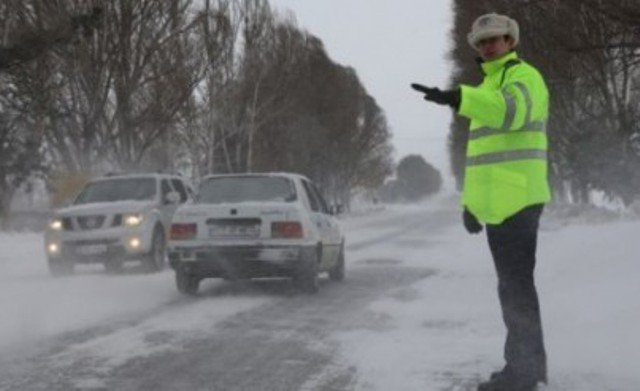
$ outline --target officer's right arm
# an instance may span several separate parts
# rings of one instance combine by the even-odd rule
[[[464,85],[460,86],[461,96],[461,101],[458,113],[488,127],[507,131],[520,129],[531,121],[532,109],[532,97],[529,78],[513,78],[498,90]]]

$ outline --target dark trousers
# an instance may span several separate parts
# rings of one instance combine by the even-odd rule
[[[546,356],[544,345],[539,303],[534,280],[534,270],[536,262],[536,248],[538,227],[543,205],[533,205],[522,210],[499,225],[486,225],[489,244],[493,257],[498,278],[498,290],[504,323],[507,329],[507,335],[504,351],[507,372],[521,380],[546,381]]]

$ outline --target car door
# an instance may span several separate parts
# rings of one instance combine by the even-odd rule
[[[326,214],[324,213],[321,199],[318,196],[310,182],[303,180],[302,183],[310,205],[310,216],[312,222],[316,227],[320,236],[322,251],[322,257],[321,262],[323,270],[327,265],[331,264],[330,243],[330,225],[326,218]]]
[[[326,241],[324,249],[328,258],[329,265],[332,265],[337,260],[342,244],[342,237],[340,227],[338,223],[331,213],[325,200],[318,188],[312,183],[310,183],[311,189],[321,204],[321,212],[324,218],[326,233]]]

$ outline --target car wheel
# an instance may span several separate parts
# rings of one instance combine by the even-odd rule
[[[107,272],[112,273],[118,273],[122,272],[123,266],[123,260],[119,257],[113,257],[108,259],[104,262],[104,266]]]
[[[53,276],[61,276],[70,275],[74,273],[74,262],[69,260],[59,259],[49,259],[48,264],[50,272]]]
[[[199,289],[200,278],[196,276],[188,274],[179,268],[175,272],[177,290],[184,295],[195,296]]]
[[[304,259],[294,277],[294,284],[303,292],[311,294],[317,293],[319,289],[318,272],[318,264],[319,256],[317,252],[312,256],[310,256]]]
[[[345,278],[345,261],[344,248],[341,248],[336,264],[329,270],[329,278],[333,281],[343,281]]]
[[[147,271],[152,272],[159,271],[163,269],[165,264],[166,251],[166,245],[164,235],[162,229],[156,228],[153,235],[152,239],[151,248],[148,254],[146,254],[144,261],[144,265]]]

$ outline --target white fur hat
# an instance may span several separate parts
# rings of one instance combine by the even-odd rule
[[[475,20],[472,26],[472,30],[467,37],[469,43],[472,47],[477,49],[478,41],[489,38],[507,35],[513,37],[515,47],[519,41],[519,27],[517,22],[507,16],[494,13],[490,13],[481,16]]]

